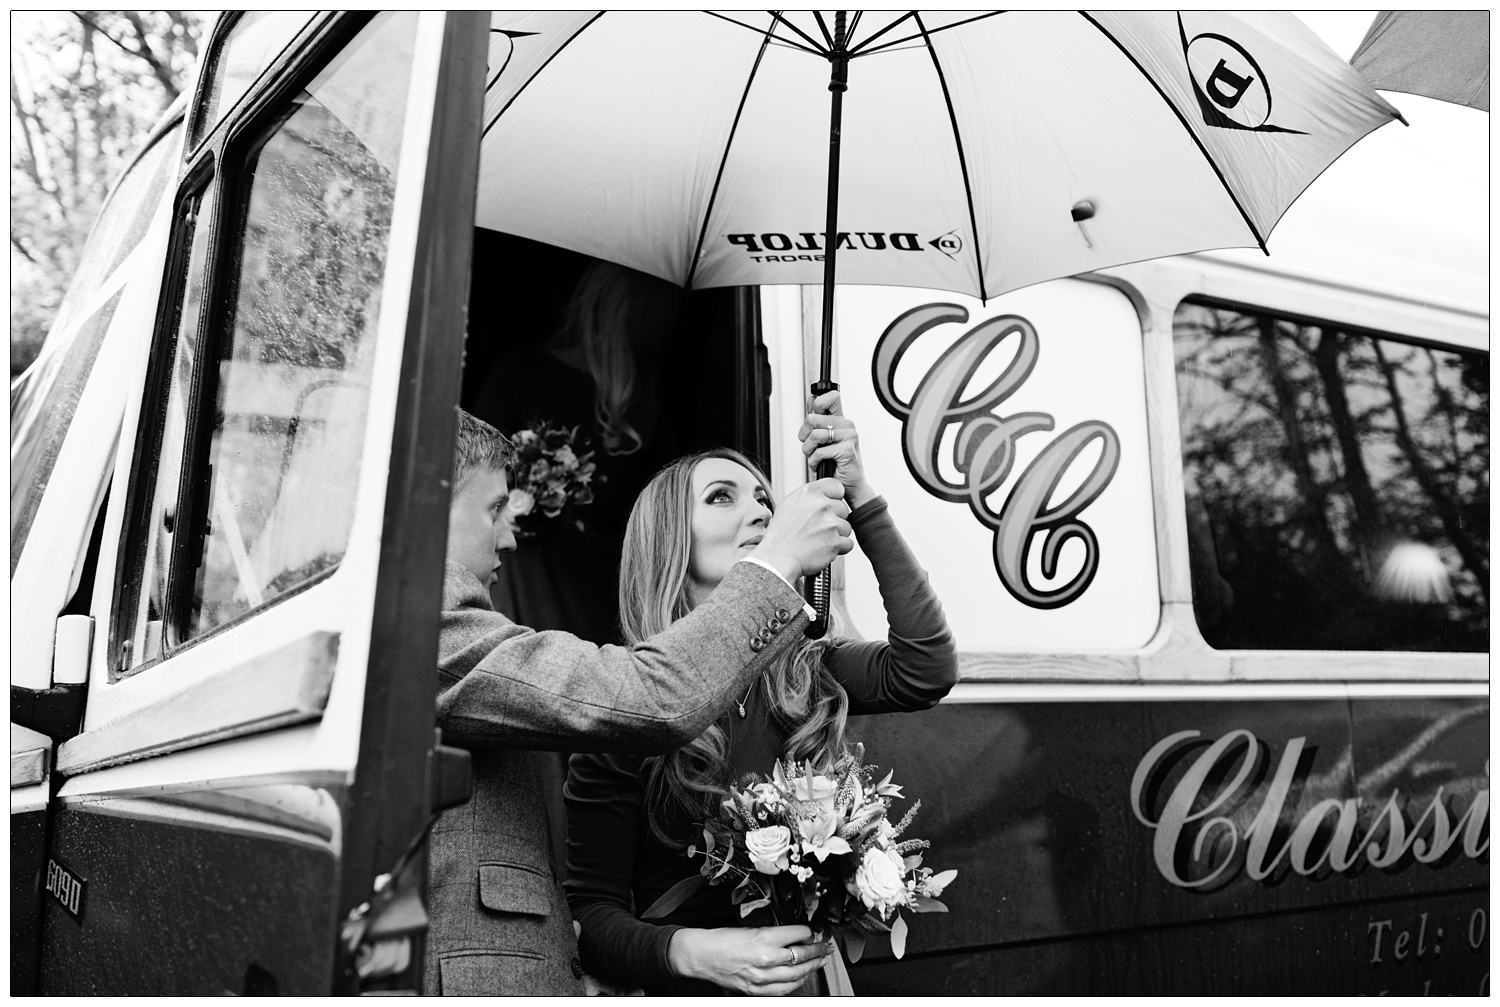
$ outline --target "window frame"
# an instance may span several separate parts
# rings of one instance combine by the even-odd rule
[[[241,110],[253,107],[267,88],[267,83],[280,77],[284,68],[299,60],[308,46],[322,50],[327,41],[327,33],[335,22],[358,21],[361,25],[374,17],[376,11],[359,12],[342,18],[336,13],[314,12],[305,24],[257,76],[244,93],[221,112],[217,121],[201,135],[197,136],[204,110],[204,105],[228,36],[248,11],[236,10],[224,12],[215,25],[205,59],[185,115],[184,161],[194,162],[207,149],[222,145],[227,130],[232,130]],[[317,53],[310,53],[307,58],[317,61]]]
[[[1225,696],[1347,694],[1349,689],[1428,689],[1434,683],[1481,683],[1489,681],[1488,654],[1403,651],[1216,650],[1203,639],[1193,613],[1172,321],[1185,298],[1305,319],[1362,334],[1386,335],[1370,321],[1396,317],[1417,333],[1396,338],[1451,351],[1489,353],[1488,318],[1479,305],[1415,300],[1411,295],[1290,270],[1272,270],[1205,252],[1102,269],[1073,278],[1112,287],[1126,296],[1136,312],[1143,349],[1145,401],[1160,613],[1155,634],[1141,647],[1095,651],[1054,650],[1043,652],[963,650],[958,654],[961,679],[946,703],[1136,699],[1144,686],[1153,697],[1189,696],[1202,686],[1232,690]],[[785,349],[772,355],[785,365]],[[779,387],[773,402],[784,405]]]
[[[236,627],[332,576],[340,567],[336,564],[231,620],[184,639],[178,638],[186,619],[185,592],[195,580],[191,546],[204,540],[206,509],[198,506],[207,483],[221,350],[231,330],[229,315],[237,288],[238,244],[244,232],[254,162],[286,117],[292,100],[376,17],[377,10],[316,17],[260,75],[252,86],[185,158],[174,202],[174,224],[165,264],[164,285],[154,325],[146,385],[132,460],[115,572],[115,599],[109,622],[106,668],[111,683],[132,677]],[[193,229],[209,227],[199,319],[199,352],[185,407],[184,442],[180,460],[158,457],[166,419],[165,381],[175,359],[177,328],[191,254],[191,235],[184,243],[180,217],[184,200],[212,186],[208,207],[200,206]],[[163,464],[179,465],[174,538],[163,572],[166,581],[162,651],[149,660],[133,664],[126,650],[143,586],[139,581],[157,477]],[[186,128],[199,113],[208,73],[200,74]],[[214,44],[218,46],[235,19],[226,17],[216,28]]]
[[[1268,317],[1274,322],[1285,322],[1299,326],[1334,330],[1343,334],[1417,348],[1478,357],[1488,361],[1490,350],[1427,337],[1413,336],[1353,323],[1346,323],[1282,308],[1190,291],[1174,303],[1168,323],[1172,333],[1172,347],[1175,355],[1177,316],[1184,308],[1193,306],[1233,312],[1251,318]],[[1303,650],[1287,647],[1221,648],[1214,647],[1204,642],[1214,652],[1252,657],[1294,653],[1311,656],[1356,653],[1397,657],[1404,655],[1421,655],[1425,657],[1461,657],[1471,655],[1487,656],[1479,652],[1455,650],[1436,651],[1375,649],[1352,651],[1346,648]],[[1195,628],[1201,634],[1195,600],[1189,599]],[[1183,442],[1180,411],[1176,416],[1179,445]],[[1488,541],[1484,544],[1488,554],[1490,545]]]
[[[966,678],[977,683],[1059,681],[1065,689],[1090,691],[1088,681],[1111,680],[1165,686],[1199,683],[1240,683],[1257,688],[1340,688],[1366,682],[1394,688],[1438,682],[1486,682],[1489,678],[1488,655],[1438,652],[1216,650],[1203,639],[1192,610],[1173,330],[1177,309],[1185,299],[1306,319],[1363,334],[1383,335],[1388,331],[1369,324],[1374,319],[1399,318],[1416,334],[1399,338],[1448,350],[1489,353],[1488,318],[1476,305],[1413,300],[1409,295],[1298,272],[1270,270],[1204,253],[1111,268],[1079,277],[1112,286],[1126,294],[1137,309],[1145,351],[1147,408],[1154,504],[1157,510],[1157,567],[1163,611],[1156,637],[1143,649],[1120,655],[1050,655],[1043,672],[1009,662],[1003,655],[960,655]]]
[[[213,208],[222,191],[212,161],[201,163],[180,182],[174,202],[172,226],[147,369],[141,416],[131,463],[127,501],[118,547],[115,602],[111,615],[107,665],[112,683],[159,663],[169,651],[164,638],[161,652],[150,660],[132,665],[128,650],[144,584],[143,567],[151,533],[150,523],[168,411],[169,391],[189,280],[193,241],[200,227],[207,228],[207,260],[211,260],[215,240]],[[184,218],[184,205],[195,197],[200,202],[190,224]],[[184,404],[190,408],[201,371],[196,368]],[[210,299],[206,288],[199,307],[199,334]],[[170,578],[170,559],[163,575]]]

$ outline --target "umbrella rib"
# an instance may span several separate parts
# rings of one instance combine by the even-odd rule
[[[605,11],[599,11],[556,49],[517,90],[489,123],[484,128],[481,134],[482,140],[520,95],[559,54],[588,28],[598,21],[604,15]]]
[[[702,224],[684,288],[691,289],[702,252],[713,209],[725,170],[729,154],[748,95],[774,31],[775,21],[765,29],[763,40],[749,74],[728,134],[709,199],[705,207]]]
[[[1079,11],[1081,15],[1115,45],[1157,92],[1163,101],[1173,112],[1204,158],[1219,179],[1224,190],[1229,196],[1265,255],[1270,254],[1265,241],[1221,169],[1196,133],[1191,127],[1182,112],[1128,49],[1094,18],[1085,12]]]
[[[851,55],[856,55],[876,40],[908,19],[914,16],[915,11],[909,11],[881,29],[855,47],[851,48]],[[850,36],[854,35],[851,29]]]
[[[850,55],[863,56],[886,50],[898,45],[934,34],[1008,12],[1006,10],[993,11],[960,21],[933,29],[929,32],[922,32],[895,40],[873,48],[866,48],[862,47]],[[866,47],[869,41],[878,36],[874,36],[865,43]]]
[[[960,132],[945,75],[938,56],[931,42],[930,37],[919,14],[915,14],[915,23],[921,31],[941,87],[947,109],[962,174],[971,228],[981,301],[987,301],[983,262],[980,253],[980,246],[970,178]]]
[[[864,10],[858,10],[850,20],[846,34],[846,47],[848,40],[853,38],[860,21],[864,13]]]
[[[822,50],[809,47],[788,39],[773,34],[772,37],[778,42],[801,51],[807,52],[821,57],[826,55]],[[764,30],[726,16],[714,11],[702,11],[704,13],[736,25],[751,31],[758,35],[765,34]]]
[[[831,50],[834,46],[835,42],[833,37],[829,30],[820,10],[813,10],[813,14],[827,47]]]
[[[783,17],[779,11],[767,11],[774,19],[784,25],[803,39],[820,55],[828,56],[827,50],[819,48],[819,42]]]

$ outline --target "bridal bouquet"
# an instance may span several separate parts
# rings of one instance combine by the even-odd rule
[[[554,521],[560,518],[581,533],[586,529],[578,515],[578,509],[594,502],[593,483],[595,467],[592,450],[586,450],[586,439],[579,439],[579,427],[566,427],[538,421],[510,435],[518,454],[513,469],[515,476],[507,508],[519,538],[535,538],[556,525]]]
[[[937,898],[958,873],[951,869],[936,874],[921,864],[927,840],[900,838],[916,816],[920,800],[893,826],[888,815],[894,799],[903,797],[890,772],[876,783],[876,766],[863,764],[863,746],[857,743],[838,760],[831,776],[815,774],[811,766],[777,763],[769,779],[748,774],[722,803],[720,815],[702,824],[703,847],[689,846],[687,856],[704,856],[699,875],[676,885],[642,915],[647,919],[666,915],[704,884],[734,883],[731,901],[740,906],[740,916],[768,907],[778,924],[803,923],[820,935],[843,934],[850,961],[860,960],[868,933],[888,932],[895,957],[904,955],[907,927],[903,913],[947,912]]]

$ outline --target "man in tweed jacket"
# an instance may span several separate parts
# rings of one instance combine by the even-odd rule
[[[445,742],[471,749],[475,790],[469,803],[442,813],[429,844],[429,926],[423,988],[429,994],[580,994],[584,988],[571,919],[551,851],[546,810],[532,750],[666,752],[695,738],[779,655],[801,638],[809,616],[791,581],[815,572],[852,547],[838,481],[819,479],[782,501],[754,554],[734,566],[709,601],[659,635],[633,648],[597,646],[560,631],[534,632],[493,611],[487,591],[504,552],[516,548],[504,510],[511,446],[496,430],[460,411],[439,650],[437,718]]]

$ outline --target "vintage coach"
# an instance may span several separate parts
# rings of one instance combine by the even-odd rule
[[[960,879],[911,936],[903,962],[874,944],[850,972],[857,991],[890,994],[1480,994],[1488,992],[1488,319],[1485,275],[1377,253],[1352,219],[1328,254],[1303,260],[1208,253],[1137,264],[979,300],[921,288],[840,288],[836,377],[861,428],[868,466],[929,569],[962,651],[963,681],[932,714],[857,722],[852,732],[923,801],[923,834]],[[223,15],[191,99],[167,114],[108,199],[40,358],[12,387],[12,992],[181,994],[415,991],[422,975],[424,830],[439,809],[467,799],[467,757],[433,736],[433,665],[454,417],[513,331],[554,316],[582,258],[474,226],[489,13],[273,13]],[[690,294],[698,336],[675,423],[764,460],[781,490],[805,478],[795,433],[821,306],[818,289],[765,286]],[[856,552],[835,571],[835,603],[864,637],[886,631],[872,572]],[[940,255],[943,235],[857,232],[848,254]],[[818,255],[821,234],[730,234],[741,254]]]

